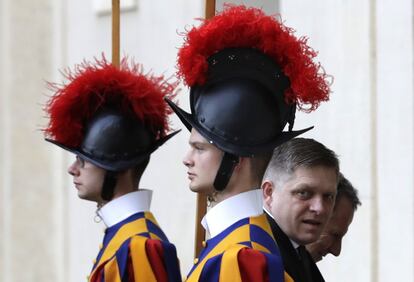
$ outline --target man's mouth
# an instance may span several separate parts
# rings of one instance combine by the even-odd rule
[[[313,227],[318,227],[322,225],[321,221],[310,219],[304,219],[306,220],[302,220],[302,222],[308,225],[315,226]]]

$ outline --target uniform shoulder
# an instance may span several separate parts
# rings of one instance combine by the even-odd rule
[[[268,253],[248,247],[242,244],[238,244],[229,248],[225,251],[207,261],[200,276],[200,281],[262,281],[281,282],[285,281],[284,276],[283,264],[280,255]]]
[[[135,236],[131,238],[129,248],[132,265],[136,267],[143,267],[148,270],[148,272],[152,271],[156,279],[155,281],[181,281],[181,276],[179,267],[179,263],[175,246],[167,241],[142,237],[143,236]],[[143,278],[139,279],[135,281],[149,281]]]
[[[138,235],[131,237],[123,243],[112,258],[101,265],[94,271],[93,278],[95,277],[99,280],[90,280],[93,281],[102,281],[98,279],[104,272],[105,278],[109,273],[114,279],[107,280],[106,277],[104,281],[124,281],[124,279],[131,281],[181,281],[181,277],[180,273],[178,260],[175,247],[173,244],[156,239],[153,239]]]

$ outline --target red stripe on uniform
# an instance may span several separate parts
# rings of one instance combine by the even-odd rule
[[[269,281],[267,266],[267,262],[265,256],[257,250],[247,248],[243,248],[245,249],[240,250],[238,254],[239,267],[241,276],[243,282],[254,282]]]
[[[154,274],[158,282],[168,282],[168,276],[164,265],[163,258],[164,256],[161,241],[152,239],[148,239],[146,242],[146,252]]]

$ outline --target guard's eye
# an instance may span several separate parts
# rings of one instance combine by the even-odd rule
[[[85,164],[85,160],[81,157],[77,155],[76,157],[76,161],[78,162],[80,168],[84,168]]]

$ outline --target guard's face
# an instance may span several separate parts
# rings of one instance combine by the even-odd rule
[[[314,167],[298,167],[291,176],[279,184],[283,187],[276,187],[277,184],[269,180],[265,180],[262,185],[264,192],[264,200],[273,216],[280,227],[289,238],[301,245],[309,244],[316,241],[321,234],[331,214],[335,199],[337,183],[337,175],[334,169],[320,166]]]
[[[211,194],[214,190],[213,185],[223,154],[218,148],[211,144],[201,135],[194,129],[192,129],[189,141],[190,148],[189,149],[183,160],[184,165],[188,168],[187,172],[188,178],[190,181],[190,189],[194,192],[206,194],[206,195]]]
[[[102,201],[101,194],[105,173],[105,170],[89,162],[84,160],[77,156],[74,162],[68,169],[68,173],[73,176],[73,182],[75,186],[78,191],[79,198],[92,201],[98,202],[98,203]]]
[[[329,253],[333,254],[335,256],[339,256],[341,251],[342,239],[347,232],[348,228],[352,221],[354,213],[351,201],[345,196],[341,196],[336,203],[334,211],[320,238],[315,242],[307,246],[308,250],[315,261],[320,261],[323,257]]]

